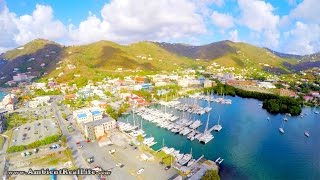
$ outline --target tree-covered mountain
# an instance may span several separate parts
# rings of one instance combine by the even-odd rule
[[[12,76],[18,73],[26,73],[34,76],[48,78],[54,78],[59,82],[76,82],[85,79],[90,79],[101,78],[107,75],[123,75],[133,73],[171,71],[198,66],[206,66],[215,62],[223,66],[230,67],[245,68],[250,67],[271,72],[278,72],[289,73],[293,71],[319,66],[320,53],[313,54],[308,56],[291,55],[277,52],[267,49],[258,47],[245,43],[241,43],[229,41],[222,41],[200,46],[186,45],[186,44],[151,42],[146,41],[135,43],[128,45],[122,45],[108,41],[99,41],[91,44],[72,46],[63,46],[51,41],[40,39],[36,39],[24,45],[0,55],[0,83],[2,84],[12,79]]]

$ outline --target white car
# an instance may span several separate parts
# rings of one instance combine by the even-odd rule
[[[144,172],[144,168],[142,168],[138,170],[137,173],[138,174],[142,174]]]
[[[121,166],[123,164],[121,163],[117,163],[116,166],[117,167]]]

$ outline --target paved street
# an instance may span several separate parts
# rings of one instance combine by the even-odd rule
[[[77,168],[89,168],[85,160],[81,155],[78,150],[76,146],[76,142],[85,140],[83,138],[81,139],[82,136],[79,131],[76,130],[76,131],[71,134],[69,132],[67,129],[68,124],[67,123],[62,117],[62,113],[59,110],[57,106],[56,102],[59,98],[61,101],[61,97],[57,96],[56,95],[53,99],[52,105],[54,112],[54,114],[57,119],[62,132],[67,138],[67,143],[69,147],[72,151],[72,154],[75,161],[75,166],[76,164]],[[88,180],[97,179],[93,176],[84,176],[84,180]]]

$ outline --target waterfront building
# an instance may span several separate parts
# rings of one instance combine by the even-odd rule
[[[212,87],[212,81],[208,79],[207,78],[204,82],[204,88],[208,88]]]
[[[113,119],[109,117],[106,117],[102,119],[89,122],[83,124],[84,128],[84,134],[86,138],[92,141],[93,141],[107,134],[107,132],[111,130],[116,128],[116,121]]]
[[[258,82],[258,87],[263,88],[269,89],[276,88],[275,85],[271,84],[273,83],[267,82]]]
[[[75,119],[78,124],[90,122],[98,120],[101,120],[103,118],[103,114],[100,110],[100,108],[94,107],[92,108],[86,108],[77,110],[73,112],[73,118]]]
[[[14,111],[15,107],[15,105],[18,101],[18,99],[16,95],[14,94],[7,94],[3,99],[1,103],[1,107],[9,111],[10,112]]]

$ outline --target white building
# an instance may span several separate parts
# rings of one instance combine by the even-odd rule
[[[73,117],[77,122],[78,124],[85,123],[102,119],[103,118],[103,114],[99,108],[93,107],[95,108],[90,108],[80,109],[73,112]]]
[[[188,87],[189,86],[189,82],[188,79],[182,79],[178,80],[178,85],[182,87]]]
[[[33,88],[38,89],[46,89],[46,83],[32,83]]]
[[[267,82],[258,82],[258,87],[269,89],[274,88],[276,88],[275,85],[271,84],[273,83]]]
[[[27,105],[31,108],[35,108],[42,105],[49,105],[50,97],[51,96],[40,96],[38,97],[33,98],[33,100],[28,102],[30,103]]]
[[[207,79],[204,81],[204,88],[208,88],[212,87],[213,83],[211,80]]]
[[[155,86],[157,87],[162,86],[166,86],[167,84],[167,82],[163,81],[158,81],[160,82],[155,82]]]
[[[3,108],[9,111],[10,112],[12,112],[14,109],[15,105],[18,101],[18,99],[16,95],[14,94],[7,94],[3,99],[1,103],[1,108]]]
[[[28,80],[28,76],[25,74],[18,73],[17,75],[13,76],[13,81],[17,82],[24,81]]]

